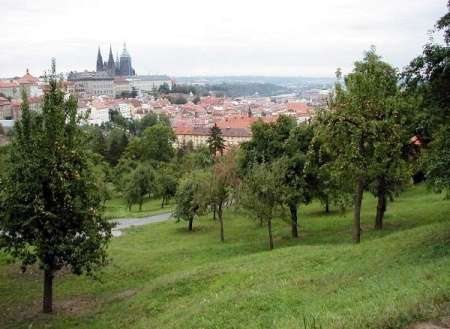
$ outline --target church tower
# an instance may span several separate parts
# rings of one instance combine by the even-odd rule
[[[107,70],[109,74],[114,76],[115,74],[116,67],[113,56],[111,45],[110,46],[109,55],[107,65]]]
[[[122,53],[120,57],[120,63],[119,74],[122,76],[131,76],[135,75],[134,69],[132,67],[132,62],[131,57],[126,48],[126,44],[124,42],[124,45]]]
[[[104,69],[104,65],[100,49],[100,46],[98,49],[97,61],[96,70],[97,72],[105,70]]]

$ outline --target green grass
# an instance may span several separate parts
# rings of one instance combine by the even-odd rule
[[[148,199],[144,202],[142,206],[142,210],[139,210],[138,205],[133,205],[131,211],[127,207],[125,200],[117,197],[107,201],[105,205],[105,211],[104,216],[109,219],[124,218],[139,218],[172,211],[173,207],[173,201],[161,208],[161,199]]]
[[[99,274],[100,281],[65,273],[57,278],[55,284],[56,314],[51,316],[39,314],[42,280],[40,271],[21,274],[18,264],[8,264],[6,256],[0,256],[0,328],[173,328],[319,328],[328,329],[401,328],[415,320],[450,315],[450,201],[443,200],[442,196],[429,193],[421,185],[406,192],[388,208],[385,231],[376,233],[372,228],[375,206],[374,199],[367,194],[364,199],[362,244],[356,246],[351,244],[351,212],[341,215],[336,213],[325,216],[317,203],[301,210],[301,239],[290,239],[288,224],[278,219],[275,224],[275,250],[267,251],[267,231],[255,222],[232,210],[225,212],[225,243],[219,243],[219,226],[208,217],[194,223],[195,232],[187,232],[185,223],[166,222],[130,229],[124,236],[114,239],[110,247],[112,263]]]

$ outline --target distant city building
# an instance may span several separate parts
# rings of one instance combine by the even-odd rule
[[[107,96],[114,97],[114,77],[109,74],[105,71],[96,72],[88,71],[83,72],[70,72],[68,75],[67,80],[73,84],[71,90],[80,97],[85,97],[106,95]]]
[[[202,146],[207,145],[208,139],[210,135],[210,127],[175,127],[174,130],[176,136],[176,140],[175,144],[178,147],[192,143],[192,146],[195,148]],[[246,127],[238,127],[236,128],[228,127],[222,129],[222,135],[225,141],[225,145],[228,147],[240,145],[242,143],[251,140],[251,132],[250,128]]]
[[[132,65],[132,59],[129,53],[126,48],[126,44],[124,44],[124,47],[120,56],[120,59],[116,59],[114,62],[112,48],[110,45],[108,60],[104,62],[101,52],[100,47],[98,48],[96,68],[96,72],[105,72],[112,76],[123,76],[127,77],[136,75],[135,71]]]
[[[128,79],[132,88],[134,87],[137,91],[150,92],[154,90],[158,90],[161,86],[165,84],[171,89],[173,84],[172,80],[169,76],[165,75],[144,75],[140,76],[132,77]]]
[[[26,92],[27,96],[35,97],[39,97],[43,95],[43,83],[37,78],[31,75],[27,69],[26,74],[20,78],[18,77],[12,79],[6,80],[0,80],[0,93],[5,97],[13,99],[20,99],[22,96],[22,89]]]

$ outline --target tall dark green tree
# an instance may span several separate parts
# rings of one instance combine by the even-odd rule
[[[221,130],[217,125],[218,124],[214,124],[214,125],[210,130],[210,135],[207,142],[211,153],[212,154],[214,158],[218,153],[223,156],[224,151],[225,147],[225,141],[222,135],[222,131]]]
[[[327,141],[328,149],[334,152],[335,168],[342,171],[346,171],[349,179],[354,181],[354,212],[353,239],[354,243],[359,243],[361,235],[361,209],[364,189],[370,182],[370,171],[380,158],[389,154],[382,154],[390,147],[385,144],[398,145],[402,141],[393,137],[388,140],[384,140],[385,137],[394,134],[399,125],[395,125],[389,111],[392,98],[397,96],[398,91],[397,82],[397,74],[394,68],[382,61],[373,48],[365,54],[364,60],[356,62],[352,73],[345,77],[345,88],[339,84],[336,85],[336,94],[331,103],[331,112],[321,117],[322,127],[317,130]]]
[[[64,267],[69,268],[74,274],[90,273],[98,266],[103,265],[107,261],[106,246],[111,237],[112,225],[102,217],[100,200],[92,173],[89,169],[88,154],[85,149],[85,140],[78,125],[76,100],[72,97],[65,101],[65,94],[60,87],[53,62],[52,69],[49,75],[49,87],[44,96],[41,113],[31,114],[25,95],[22,107],[22,119],[16,123],[12,146],[9,150],[7,171],[1,200],[0,245],[3,250],[20,259],[24,268],[37,262],[44,273],[43,312],[48,313],[52,312],[53,296],[53,280],[57,271]]]
[[[450,137],[450,22],[450,0],[448,6],[449,11],[436,22],[435,32],[444,32],[444,44],[433,41],[424,46],[423,53],[412,61],[403,73],[405,84],[409,93],[419,96],[421,100],[420,109],[417,113],[415,129],[417,134],[421,137],[422,146],[424,150],[424,163],[427,180],[433,189],[437,191],[445,190],[450,194],[450,176],[449,172],[450,164],[450,145],[448,141]]]

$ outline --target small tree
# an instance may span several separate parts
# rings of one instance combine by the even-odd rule
[[[209,185],[210,177],[203,172],[193,172],[193,173],[181,179],[175,198],[176,204],[173,215],[178,221],[183,220],[188,222],[188,230],[192,232],[193,226],[193,221],[196,216],[203,214],[206,210],[208,202],[208,197],[207,192],[209,189]]]
[[[235,156],[235,151],[233,150],[226,155],[218,159],[212,168],[211,187],[210,197],[211,199],[211,204],[214,210],[217,210],[218,217],[220,225],[220,238],[223,243],[224,241],[223,209],[228,201],[230,203],[234,195],[234,190],[238,187],[239,181]]]
[[[213,157],[217,156],[218,151],[223,157],[223,153],[225,148],[225,141],[222,136],[222,132],[220,128],[215,123],[214,125],[210,130],[210,135],[207,142],[208,142],[209,149]]]
[[[175,173],[175,169],[168,165],[162,165],[159,169],[157,175],[157,184],[158,194],[162,197],[161,207],[162,209],[166,203],[176,195],[177,185],[177,177]]]
[[[4,192],[1,200],[0,247],[22,261],[23,269],[37,262],[44,273],[43,312],[52,313],[53,297],[53,280],[57,271],[66,266],[75,274],[90,273],[98,266],[106,264],[106,246],[111,237],[112,224],[101,217],[101,202],[88,161],[89,157],[85,149],[85,141],[78,125],[76,100],[70,97],[67,101],[57,79],[54,61],[49,78],[49,88],[43,98],[42,112],[31,115],[25,94],[23,98],[22,109],[22,119],[16,123],[12,146],[9,150],[8,168],[4,182]]]
[[[273,165],[264,163],[254,165],[250,172],[244,178],[240,197],[240,201],[244,208],[248,210],[250,214],[258,219],[262,223],[266,223],[268,230],[269,244],[269,248],[273,249],[272,219],[276,216],[277,210],[283,203],[283,194],[280,188],[283,179],[277,171],[278,169]]]
[[[139,164],[136,169],[129,174],[124,192],[125,198],[130,211],[133,204],[139,204],[139,211],[143,210],[142,209],[142,205],[146,195],[150,197],[152,193],[156,192],[155,176],[153,168],[149,165],[145,164]]]

